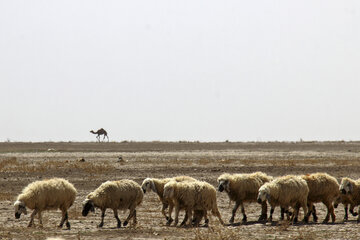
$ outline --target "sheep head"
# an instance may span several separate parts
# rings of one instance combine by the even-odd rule
[[[89,212],[89,211],[94,212],[95,212],[95,207],[93,201],[89,199],[86,199],[83,203],[83,207],[82,214],[83,216],[87,216]]]
[[[146,178],[143,182],[141,186],[144,193],[146,193],[146,191],[150,192],[151,190],[155,192],[156,194],[157,192],[157,190],[154,183],[153,179],[149,178]]]
[[[353,184],[351,180],[347,178],[343,178],[340,185],[339,189],[342,194],[347,194],[352,193],[353,189]]]
[[[269,201],[270,196],[270,192],[268,188],[264,185],[262,186],[261,186],[258,193],[257,202],[261,204],[263,202],[267,200]]]
[[[26,216],[27,212],[26,207],[24,202],[22,201],[17,200],[14,204],[15,212],[15,217],[16,219],[20,218],[20,217],[23,212]]]
[[[218,191],[223,192],[225,190],[228,194],[230,191],[230,182],[229,178],[232,177],[228,174],[224,174],[220,176],[217,180],[219,184],[218,187]]]

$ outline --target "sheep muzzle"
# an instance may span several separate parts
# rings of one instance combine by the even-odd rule
[[[341,189],[341,193],[344,194],[346,194],[346,190],[345,189]]]
[[[224,190],[224,188],[222,184],[221,183],[218,187],[218,191],[221,192],[225,191]]]
[[[21,214],[22,213],[15,213],[15,218],[18,219],[20,218]]]

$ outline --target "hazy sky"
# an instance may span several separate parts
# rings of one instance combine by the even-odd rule
[[[133,140],[141,141],[162,140],[175,141],[179,140],[222,141],[315,140],[360,140],[360,1],[323,0],[281,1],[264,0],[260,1],[170,0],[160,0],[102,1],[0,0],[0,122],[1,126],[0,141],[94,141],[96,137],[88,132],[92,129],[106,128],[112,141]]]

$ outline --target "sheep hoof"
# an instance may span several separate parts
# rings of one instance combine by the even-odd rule
[[[69,222],[67,222],[66,225],[67,229],[69,229],[70,231],[71,226]]]
[[[318,217],[313,217],[313,221],[316,222],[318,222]],[[326,223],[328,221],[327,219]],[[325,220],[324,221],[325,223]]]
[[[348,221],[348,217],[344,217],[343,221]]]
[[[124,221],[123,226],[127,226],[128,222],[129,221]]]
[[[169,221],[169,217],[167,216],[166,215],[166,220]]]
[[[247,222],[247,217],[245,215],[242,220],[243,223]]]
[[[230,224],[233,224],[234,222],[234,218],[231,218],[229,221]]]
[[[258,220],[259,222],[264,221],[266,221],[267,217],[267,214],[263,214],[259,216]]]
[[[121,222],[118,222],[117,224],[117,228],[121,228]]]
[[[98,226],[98,228],[102,228],[104,224],[102,223],[101,222]]]
[[[170,218],[167,222],[166,225],[169,226],[170,226],[173,221],[174,220]]]

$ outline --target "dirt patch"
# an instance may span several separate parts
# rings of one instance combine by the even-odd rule
[[[345,176],[360,178],[360,142],[300,143],[166,143],[158,142],[146,143],[124,142],[117,143],[0,143],[0,239],[45,239],[50,236],[60,236],[66,239],[290,239],[360,239],[360,234],[354,216],[347,223],[342,221],[344,213],[341,204],[336,210],[337,219],[335,224],[321,224],[316,223],[293,225],[283,222],[261,224],[256,222],[261,207],[256,203],[246,204],[246,211],[249,223],[240,225],[241,214],[239,209],[235,220],[238,226],[221,226],[215,217],[211,216],[209,228],[183,228],[167,227],[160,211],[161,206],[157,197],[154,193],[145,194],[143,203],[138,209],[138,225],[116,229],[116,222],[110,209],[106,212],[105,225],[101,230],[96,227],[100,220],[100,210],[84,218],[81,214],[81,203],[87,194],[105,181],[126,178],[132,179],[140,184],[145,177],[166,177],[180,175],[188,175],[215,185],[217,177],[224,172],[235,173],[262,171],[274,176],[289,174],[302,174],[321,171],[335,176],[338,180]],[[60,223],[61,211],[48,211],[43,214],[43,227],[39,227],[35,218],[35,228],[27,228],[29,214],[18,219],[14,219],[13,202],[22,189],[30,182],[51,177],[64,177],[74,184],[78,191],[78,195],[74,205],[69,212],[69,218],[72,226],[71,230],[63,230],[55,228]],[[229,203],[228,196],[218,193],[218,204],[220,212],[225,222],[229,220],[233,203]],[[320,220],[325,217],[326,209],[321,203],[316,205]],[[123,221],[129,212],[121,212],[119,217]],[[274,218],[278,220],[280,210],[276,208]]]

